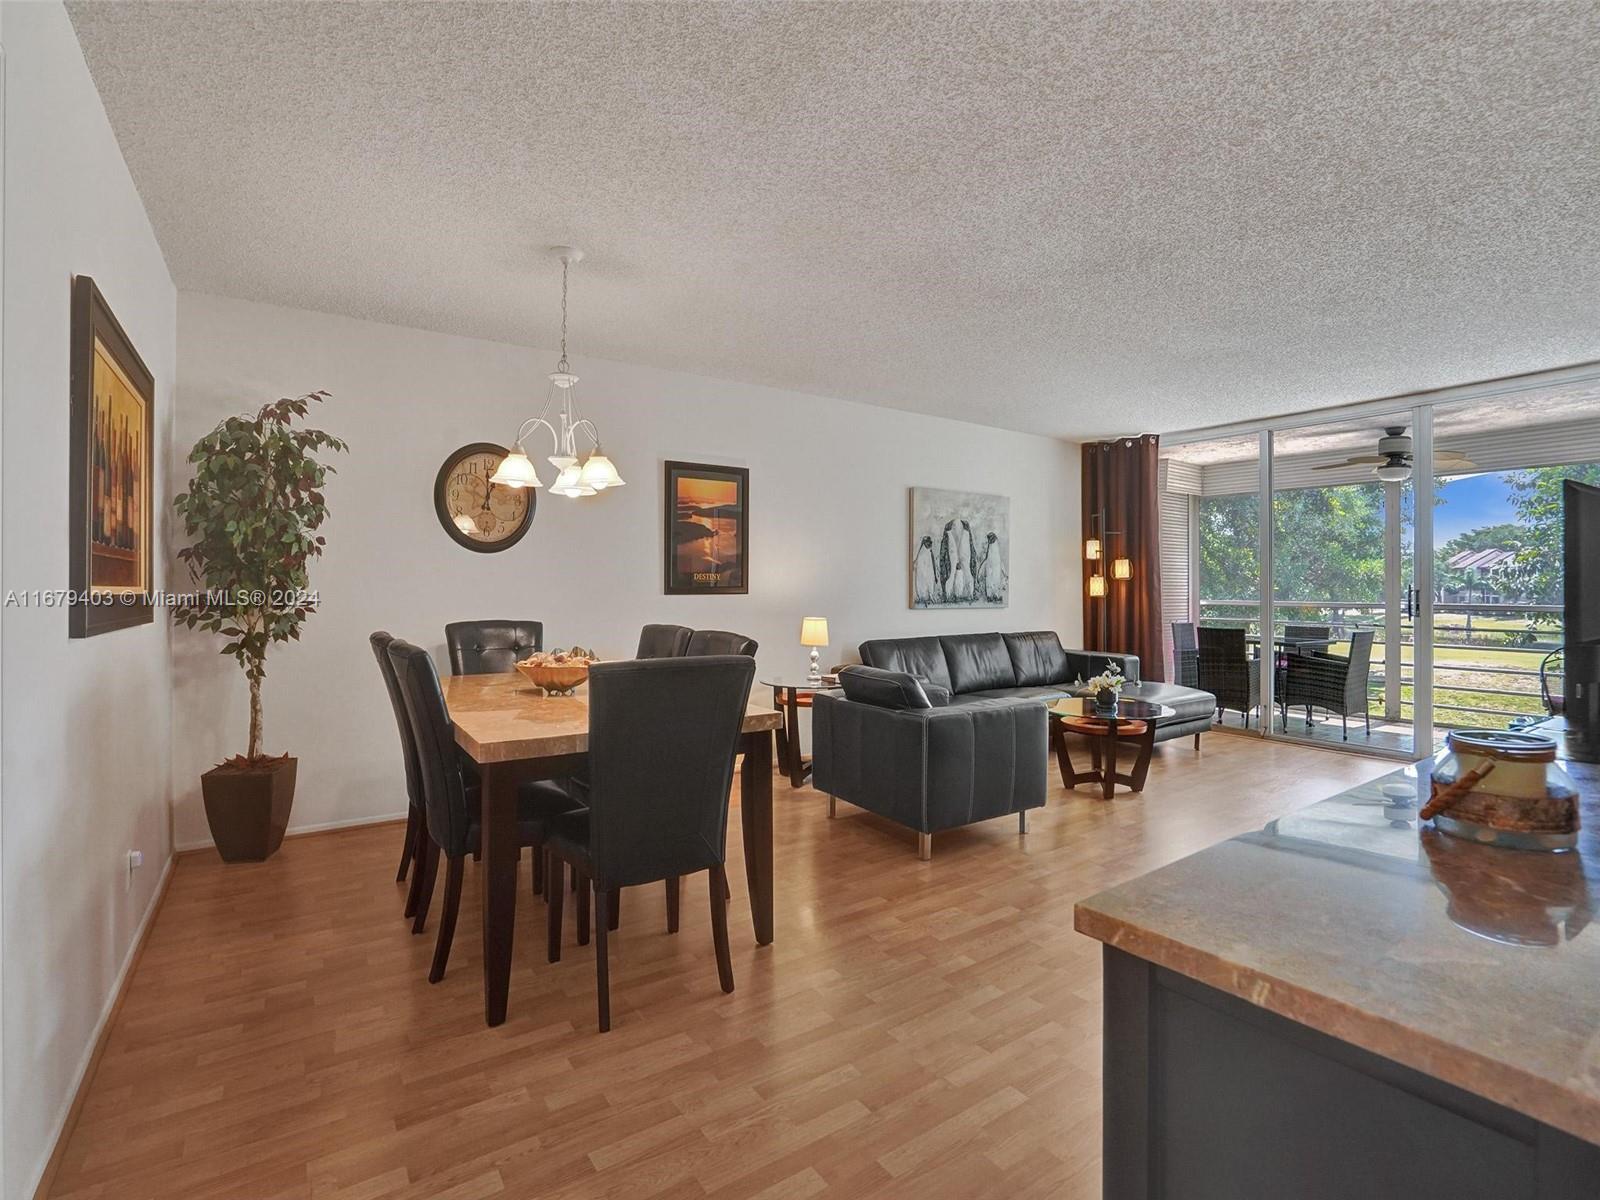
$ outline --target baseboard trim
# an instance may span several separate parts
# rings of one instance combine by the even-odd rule
[[[337,821],[290,827],[285,834],[286,840],[304,836],[372,825],[402,823],[407,820],[407,813],[360,817]],[[208,838],[200,841],[184,843],[176,847],[175,853],[185,855],[214,848],[214,843]]]
[[[78,1121],[82,1107],[126,995],[127,987],[144,953],[150,932],[167,896],[178,858],[175,852],[167,860],[153,898],[144,915],[106,1002],[84,1058],[80,1064],[68,1101],[56,1124],[56,1132],[51,1151],[30,1194],[37,1200],[45,1200],[51,1190],[67,1145]]]

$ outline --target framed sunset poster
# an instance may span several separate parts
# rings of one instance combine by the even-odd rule
[[[154,379],[91,278],[79,275],[73,280],[70,345],[69,556],[69,636],[82,638],[152,621]]]
[[[749,471],[745,468],[670,461],[665,463],[664,548],[666,595],[747,594],[749,579]]]

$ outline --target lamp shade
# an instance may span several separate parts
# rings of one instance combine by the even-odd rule
[[[490,479],[491,483],[514,488],[537,488],[541,486],[533,465],[524,452],[518,447],[512,449],[501,461],[495,472]]]
[[[625,482],[620,476],[611,460],[597,450],[589,456],[579,474],[579,481],[581,485],[593,488],[597,491],[612,487],[624,486]]]
[[[550,489],[553,494],[576,498],[576,497],[595,495],[596,489],[584,484],[580,477],[581,473],[579,467],[574,462],[562,469]]]
[[[1101,543],[1099,539],[1091,538],[1086,540],[1085,545],[1085,559],[1092,561],[1098,561],[1101,557]]]
[[[1112,569],[1113,578],[1124,580],[1130,579],[1132,573],[1130,560],[1124,557],[1120,557],[1113,560]]]
[[[800,644],[804,646],[817,647],[827,646],[829,642],[827,619],[823,617],[804,617],[802,623]]]
[[[1088,578],[1088,588],[1090,597],[1103,597],[1106,593],[1106,581],[1104,575],[1094,574]]]

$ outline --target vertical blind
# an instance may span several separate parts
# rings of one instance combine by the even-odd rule
[[[1167,679],[1177,679],[1173,652],[1171,628],[1173,623],[1194,620],[1197,605],[1194,593],[1196,552],[1192,492],[1200,490],[1200,470],[1191,464],[1167,460],[1162,463],[1159,495],[1161,576],[1162,641],[1164,654],[1169,667]]]

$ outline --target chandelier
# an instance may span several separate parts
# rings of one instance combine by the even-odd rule
[[[553,452],[547,459],[558,471],[550,490],[553,494],[571,497],[591,496],[607,488],[624,486],[624,482],[611,460],[603,453],[597,429],[589,419],[577,417],[576,392],[577,376],[571,372],[567,354],[568,275],[570,266],[582,260],[583,252],[575,247],[557,246],[550,252],[562,262],[561,316],[561,352],[555,371],[548,376],[549,386],[544,408],[520,426],[512,447],[500,463],[489,482],[513,488],[538,488],[542,485],[523,443],[537,426],[543,426],[552,436]],[[593,445],[586,459],[580,465],[577,437],[580,430]],[[547,418],[559,404],[559,431]]]

